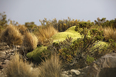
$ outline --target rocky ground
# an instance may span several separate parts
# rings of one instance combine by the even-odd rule
[[[62,74],[63,76],[64,77],[116,77],[116,72],[115,74],[116,70],[116,52],[111,52],[113,53],[107,54],[105,55],[101,57],[101,58],[94,62],[89,66],[87,66],[81,69],[76,68],[76,63],[72,64],[73,65],[69,65],[65,68],[69,68],[72,67],[71,69],[63,70]],[[12,60],[13,54],[14,56],[15,51],[17,51],[21,49],[19,46],[14,47],[16,48],[11,48],[5,43],[0,43],[0,77],[6,77],[3,71],[6,66],[8,63],[11,58]]]
[[[5,76],[3,71],[6,66],[7,65],[9,61],[12,57],[13,56],[15,51],[19,49],[18,45],[16,49],[16,47],[14,48],[10,48],[7,44],[3,42],[4,43],[0,43],[0,77],[4,77]]]
[[[75,65],[72,69],[68,70],[62,72],[64,73],[62,73],[64,77],[116,77],[116,52],[112,52],[112,53],[107,54],[103,56],[96,61],[95,61],[89,66],[87,66],[81,69],[76,68]]]

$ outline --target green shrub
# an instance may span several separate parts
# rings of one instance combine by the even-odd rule
[[[88,65],[92,63],[94,61],[94,57],[89,57],[91,56],[87,55],[86,62]]]
[[[76,28],[80,27],[78,28],[87,28],[87,29],[91,27],[93,25],[95,25],[93,23],[89,22],[81,22],[77,24],[76,27]],[[76,31],[78,30],[76,29],[75,29]]]
[[[56,52],[60,57],[60,59],[64,62],[71,62],[72,59],[75,54],[73,51],[71,51],[70,47],[72,43],[72,38],[71,37],[67,37],[66,40],[62,41],[58,43],[55,43],[55,41],[52,45],[48,46],[47,50],[48,48],[48,51],[53,51],[48,54],[50,54]]]
[[[101,48],[101,46],[102,45],[94,47],[96,44],[98,42],[103,40],[103,31],[99,31],[96,29],[94,29],[90,30],[90,36],[86,35],[88,34],[88,30],[87,28],[83,28],[82,31],[79,32],[83,35],[83,38],[80,38],[76,40],[72,43],[71,41],[72,39],[71,37],[67,37],[66,40],[62,41],[58,43],[54,43],[50,46],[48,46],[48,50],[50,50],[51,48],[52,51],[57,53],[62,61],[66,63],[69,63],[74,61],[75,59],[80,65],[81,68],[85,63],[86,66],[86,64],[88,65],[94,61],[92,60],[95,60],[102,56],[102,55],[106,55],[105,54],[110,52],[111,51],[110,48],[110,43],[108,47],[106,46],[102,46],[103,47],[105,48]],[[89,57],[87,56],[88,54],[89,56]],[[93,48],[95,49],[92,49]]]
[[[44,56],[45,57],[47,55],[48,51],[47,50],[47,46],[37,46],[39,47],[35,47],[37,48],[35,49],[31,52],[27,53],[26,56],[34,62],[39,63],[43,60],[45,60]],[[44,53],[45,55],[42,54]],[[50,51],[49,50],[49,52],[50,52]],[[46,53],[46,54],[45,54],[45,53]]]

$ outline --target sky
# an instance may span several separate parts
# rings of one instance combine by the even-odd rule
[[[53,20],[55,17],[58,20],[68,19],[69,16],[72,19],[82,20],[86,21],[89,20],[93,21],[97,19],[98,17],[101,18],[105,17],[108,20],[115,19],[116,17],[116,0],[0,0],[0,13],[6,12],[4,13],[7,15],[7,19],[10,19],[19,23],[20,24],[25,24],[25,22],[35,22],[35,24],[40,25],[41,25],[39,21],[40,20],[44,20],[42,19],[47,18],[47,20]]]

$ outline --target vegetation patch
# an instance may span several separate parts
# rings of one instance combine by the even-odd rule
[[[28,62],[24,61],[23,60],[20,56],[19,53],[15,53],[15,57],[14,55],[12,59],[7,66],[6,70],[5,68],[5,72],[7,76],[8,77],[38,77],[38,75],[36,71],[34,72],[32,67],[31,66]]]
[[[33,34],[29,32],[25,33],[23,40],[23,46],[25,46],[26,50],[30,50],[28,51],[35,49],[37,47],[38,41],[37,37]]]
[[[35,61],[40,62],[42,58],[42,52],[47,50],[47,46],[41,46],[39,47],[38,47],[31,52],[27,53],[27,57],[30,58],[31,58]]]
[[[53,42],[56,42],[65,40],[67,36],[70,37],[74,38],[72,39],[74,40],[78,38],[81,38],[80,32],[79,34],[76,30],[75,32],[75,27],[77,26],[72,26],[74,27],[71,27],[64,32],[60,32],[56,34],[51,37],[53,40]]]
[[[9,24],[11,25],[7,26],[7,28],[2,32],[1,37],[2,42],[6,42],[7,44],[11,46],[16,45],[20,45],[24,42],[23,41],[22,42],[23,38],[21,34],[17,28],[13,25]]]

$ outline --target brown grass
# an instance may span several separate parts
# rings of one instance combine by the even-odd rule
[[[107,40],[110,39],[114,39],[112,40],[116,41],[116,29],[114,29],[111,27],[107,27],[103,29],[105,39]]]
[[[42,63],[40,66],[39,71],[39,77],[61,77],[61,71],[62,73],[61,66],[61,62],[59,61],[59,57],[55,54],[56,55],[52,55],[51,58],[51,59],[46,60],[43,62]]]
[[[46,42],[48,39],[49,41],[49,37],[50,38],[55,34],[59,32],[52,26],[40,26],[36,32],[33,33],[37,36],[39,42],[43,43],[42,44]]]
[[[99,27],[95,26],[97,27],[91,27],[92,30],[94,28],[100,30],[98,31],[103,31],[104,37],[106,42],[107,41],[110,39],[114,39],[112,40],[116,41],[116,29],[111,27],[107,27],[97,26]]]
[[[23,38],[21,34],[18,29],[14,26],[10,24],[11,25],[7,26],[7,28],[2,32],[1,37],[2,42],[5,42],[9,45],[21,45],[23,41],[22,40]]]
[[[24,45],[27,49],[28,50],[32,50],[36,48],[38,43],[38,41],[37,37],[33,34],[29,32],[25,33],[23,41],[23,47]]]
[[[27,27],[23,25],[18,25],[17,27],[21,34],[24,35],[27,31]]]
[[[5,72],[7,76],[8,77],[38,77],[37,71],[32,71],[35,70],[31,67],[32,66],[28,64],[30,63],[25,62],[20,58],[18,53],[15,53],[15,55],[12,59],[8,64],[6,70],[5,68]]]

